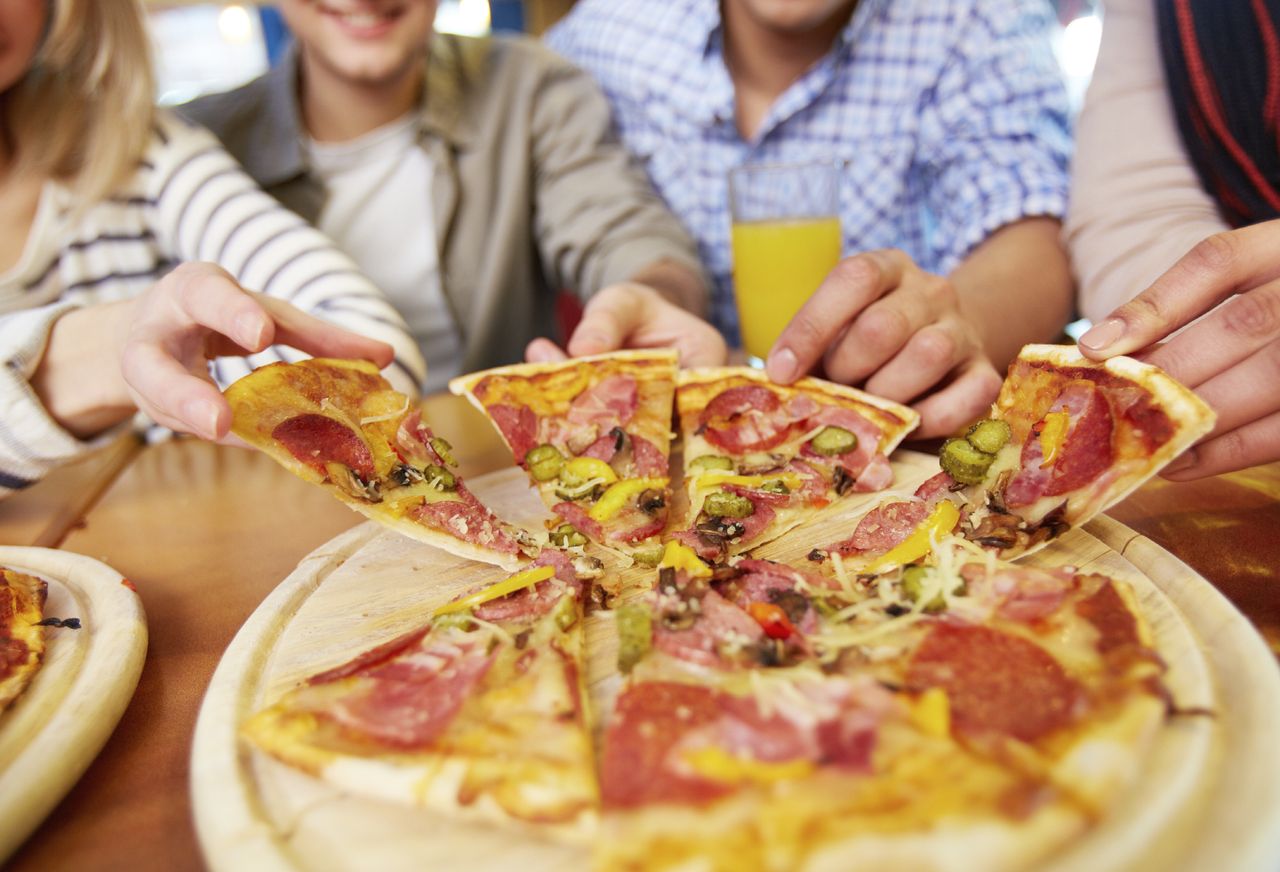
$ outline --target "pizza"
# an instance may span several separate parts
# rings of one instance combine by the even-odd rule
[[[741,557],[713,570],[680,546],[670,546],[647,600],[618,609],[619,669],[628,675],[605,730],[599,775],[604,826],[596,845],[596,869],[950,869],[961,856],[967,869],[1018,869],[1056,849],[1100,817],[1137,772],[1145,748],[1170,712],[1163,670],[1129,588],[1121,581],[1067,567],[1040,569],[1001,562],[964,539],[952,539],[923,562],[874,577],[832,579],[769,561]]]
[[[1011,558],[1036,551],[1070,528],[1079,527],[1125,497],[1212,429],[1217,416],[1200,398],[1159,369],[1122,356],[1097,364],[1067,346],[1028,345],[1011,366],[989,417],[970,426],[964,436],[945,441],[940,454],[941,472],[920,486],[912,497],[888,500],[862,519],[849,538],[826,549],[862,567],[913,561],[928,549],[928,538],[955,533]]]
[[[747,368],[710,368],[684,371],[679,375],[676,408],[682,439],[688,507],[677,538],[707,559],[716,560],[762,545],[792,529],[847,495],[880,491],[894,482],[888,455],[919,422],[919,415],[909,408],[850,388],[808,377],[788,386],[771,384],[763,373]]]
[[[453,380],[449,389],[467,398],[491,420],[549,509],[561,520],[550,535],[553,545],[580,546],[589,540],[653,564],[660,555],[659,537],[666,525],[670,501],[669,472],[672,402],[677,354],[671,350],[621,352],[554,363],[516,365],[491,369]]]
[[[582,612],[585,579],[599,570],[554,549],[545,549],[529,568],[438,609],[427,624],[311,677],[242,725],[241,735],[259,750],[354,793],[421,806],[462,818],[532,826],[572,840],[592,833],[598,802],[593,755],[584,712]]]
[[[540,542],[527,531],[499,520],[467,487],[455,468],[449,442],[435,435],[407,396],[393,389],[371,362],[310,358],[294,364],[276,363],[261,367],[228,387],[224,392],[233,412],[233,432],[303,479],[318,484],[356,511],[401,533],[460,556],[513,569],[538,552]]]
[[[894,484],[887,456],[917,422],[911,409],[809,378],[786,388],[742,368],[673,373],[674,355],[628,353],[547,366],[509,367],[458,380],[453,387],[484,409],[561,522],[531,568],[446,605],[415,631],[308,679],[247,721],[241,733],[256,748],[350,790],[560,837],[589,838],[598,870],[1021,870],[1045,859],[1112,814],[1177,705],[1165,683],[1165,667],[1129,578],[1073,566],[1013,562],[1118,501],[1213,426],[1213,412],[1164,373],[1130,360],[1093,364],[1064,349],[1029,345],[1013,365],[990,416],[943,446],[938,474],[851,515],[842,541],[819,543],[804,523],[854,493],[873,494]],[[615,630],[618,680],[601,683],[594,724],[583,700],[584,604],[613,588],[618,602],[601,616]],[[655,569],[631,568],[628,586],[604,573],[597,545],[643,557]],[[668,492],[672,404],[679,426],[685,492]],[[809,556],[787,564],[746,553],[778,536]],[[642,506],[644,490],[661,495],[662,505]]]
[[[0,714],[21,695],[40,666],[45,646],[44,627],[41,623],[47,588],[45,581],[5,568],[0,568]]]

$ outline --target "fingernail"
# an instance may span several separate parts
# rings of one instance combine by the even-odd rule
[[[1196,452],[1193,448],[1186,451],[1171,462],[1162,471],[1162,475],[1166,475],[1175,474],[1194,466],[1197,460]]]
[[[260,318],[254,314],[246,313],[237,317],[234,326],[236,341],[244,347],[251,349],[256,349],[260,346],[262,339],[263,326]]]
[[[1125,323],[1117,318],[1110,318],[1093,327],[1080,338],[1080,344],[1093,351],[1104,351],[1122,337],[1125,331]]]
[[[183,418],[194,435],[210,440],[217,439],[217,409],[204,401],[194,400],[186,403],[183,408],[184,412]]]
[[[795,380],[798,374],[798,361],[793,351],[787,347],[783,347],[770,354],[766,364],[766,371],[772,381],[780,383],[789,383]]]

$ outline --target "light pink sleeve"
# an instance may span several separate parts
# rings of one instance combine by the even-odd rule
[[[1103,34],[1095,72],[1078,122],[1070,204],[1065,233],[1080,288],[1079,306],[1082,314],[1096,322],[1142,291],[1201,239],[1227,228],[1210,196],[1204,191],[1184,149],[1166,91],[1152,0],[1107,0]]]

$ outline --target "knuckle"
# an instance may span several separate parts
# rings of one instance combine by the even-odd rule
[[[930,368],[944,367],[949,368],[954,361],[958,350],[957,343],[950,333],[937,327],[931,326],[918,331],[914,340],[912,351],[923,366]]]
[[[1204,238],[1191,249],[1187,256],[1186,262],[1196,269],[1215,273],[1227,270],[1233,265],[1238,256],[1238,244],[1234,235],[1230,232],[1219,232]]]
[[[831,272],[831,276],[841,284],[860,286],[873,286],[877,284],[882,274],[881,266],[874,257],[864,253],[845,258],[838,262]]]
[[[1280,330],[1280,295],[1269,291],[1260,290],[1238,296],[1227,303],[1222,309],[1223,327],[1228,332],[1245,338],[1264,338]]]
[[[911,323],[905,313],[895,307],[885,305],[871,308],[856,322],[855,330],[861,342],[878,349],[901,347],[906,341],[911,331]]]
[[[1173,315],[1162,296],[1151,292],[1146,292],[1132,299],[1113,314],[1129,324],[1142,324],[1158,326],[1170,323],[1173,319]]]

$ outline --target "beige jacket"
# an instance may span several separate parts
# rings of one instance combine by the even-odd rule
[[[519,360],[529,339],[552,334],[555,292],[570,289],[585,298],[606,285],[629,279],[645,267],[665,258],[701,271],[694,245],[615,137],[607,103],[591,78],[535,41],[519,37],[468,38],[438,33],[433,40],[426,75],[420,141],[436,168],[431,192],[444,291],[464,336],[463,372]],[[178,110],[212,130],[264,189],[313,224],[325,202],[325,190],[306,165],[297,92],[297,59],[292,54],[279,67],[235,91],[199,99]]]
[[[1211,197],[1204,191],[1182,143],[1168,95],[1157,37],[1154,0],[1106,0],[1102,42],[1090,86],[1077,124],[1070,204],[1065,233],[1080,287],[1079,310],[1095,322],[1142,291],[1201,239],[1228,228]]]

